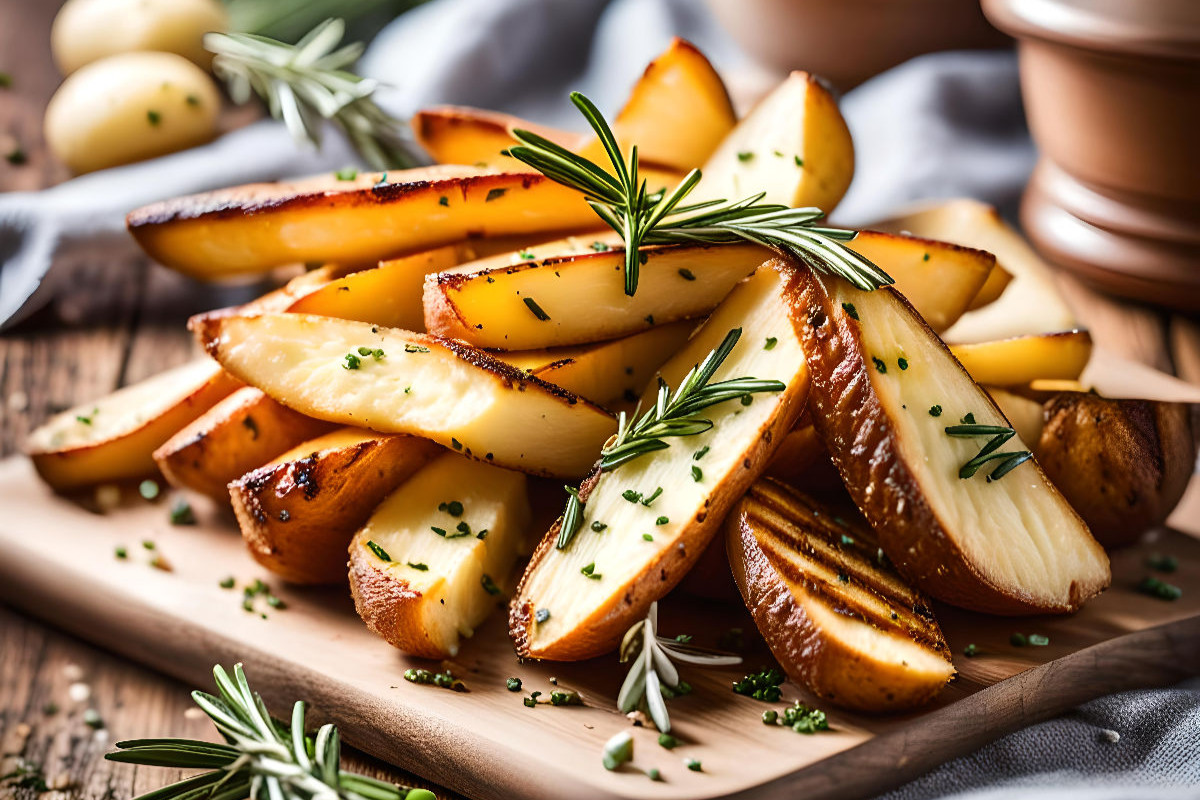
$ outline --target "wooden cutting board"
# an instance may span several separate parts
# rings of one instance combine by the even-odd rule
[[[1113,557],[1114,587],[1073,617],[1008,619],[937,609],[960,674],[933,707],[909,716],[872,718],[827,707],[832,731],[808,736],[761,724],[760,714],[773,706],[731,693],[730,681],[770,661],[743,609],[675,594],[660,603],[663,634],[688,633],[707,646],[732,626],[746,629],[746,665],[724,669],[683,668],[694,693],[669,702],[680,748],[661,749],[652,730],[634,728],[636,767],[660,769],[664,780],[655,783],[633,768],[607,773],[600,764],[601,745],[614,733],[631,728],[613,702],[626,669],[612,656],[577,664],[518,664],[497,613],[450,666],[469,688],[467,694],[406,682],[401,675],[409,666],[440,667],[401,655],[362,626],[345,589],[297,589],[271,583],[288,608],[248,614],[242,607],[241,586],[255,578],[272,579],[247,556],[231,520],[215,509],[197,504],[199,526],[171,527],[166,503],[127,498],[121,507],[102,516],[55,496],[40,484],[24,458],[0,462],[0,599],[79,635],[202,688],[211,689],[211,666],[240,661],[274,713],[284,714],[296,698],[311,701],[314,722],[334,720],[348,743],[456,791],[478,798],[577,798],[846,797],[887,789],[1022,725],[1054,715],[1094,696],[1127,688],[1167,684],[1200,671],[1200,538],[1200,485],[1196,482],[1171,521],[1193,535],[1166,528]],[[1183,598],[1167,603],[1135,592],[1150,553],[1175,555],[1180,568],[1166,579],[1184,588]],[[522,678],[525,691],[551,691],[550,679],[582,693],[586,707],[522,706],[522,695],[505,690],[509,675]],[[1012,632],[1045,634],[1049,646],[1017,648],[1008,643]],[[174,571],[155,570],[142,541],[150,541]],[[784,699],[812,699],[789,683]],[[701,760],[702,772],[687,770],[684,758]],[[238,589],[221,589],[219,581],[233,575]],[[961,655],[968,642],[979,648],[974,659]],[[114,558],[116,546],[127,547],[128,559]]]

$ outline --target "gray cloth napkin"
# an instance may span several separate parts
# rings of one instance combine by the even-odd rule
[[[390,84],[381,101],[402,116],[424,105],[454,103],[501,109],[548,124],[578,129],[581,120],[564,98],[569,89],[580,89],[611,113],[644,65],[676,34],[695,42],[732,81],[756,70],[696,0],[436,0],[403,16],[378,35],[360,65],[362,73]],[[852,225],[885,215],[908,201],[967,195],[995,203],[1011,215],[1035,158],[1021,112],[1015,58],[1008,52],[935,54],[915,59],[866,83],[843,98],[843,108],[857,144],[857,173],[853,184],[836,219]],[[886,796],[892,800],[927,798],[1200,798],[1200,680],[1166,690],[1128,692],[1096,700],[1061,718],[1020,730],[971,755],[948,763]],[[332,136],[321,153],[297,150],[280,126],[265,121],[230,134],[207,146],[144,163],[88,175],[43,192],[0,195],[0,319],[26,314],[47,296],[56,279],[44,277],[56,251],[104,236],[123,241],[123,216],[135,206],[176,195],[245,182],[330,170],[354,162],[352,154]]]

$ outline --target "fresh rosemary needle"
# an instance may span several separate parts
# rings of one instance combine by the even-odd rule
[[[265,101],[273,118],[282,120],[295,140],[320,147],[323,122],[330,121],[340,128],[366,163],[376,170],[412,166],[416,163],[408,149],[408,126],[381,109],[372,97],[379,84],[348,71],[364,50],[360,42],[336,48],[345,33],[344,21],[330,18],[316,27],[294,45],[252,34],[207,33],[204,38],[204,47],[214,53],[213,72],[224,80],[235,103],[246,103],[254,93]]]
[[[609,472],[632,460],[649,453],[668,448],[665,438],[696,435],[712,429],[714,423],[698,413],[704,409],[716,404],[762,392],[777,392],[787,388],[783,382],[744,377],[709,383],[714,375],[732,351],[741,336],[741,328],[735,328],[728,332],[720,345],[686,375],[674,392],[660,379],[655,406],[632,421],[622,411],[618,418],[618,433],[602,448],[599,472]],[[575,487],[565,487],[568,497],[557,540],[557,549],[566,549],[582,524],[584,503]]]
[[[989,461],[999,461],[997,465],[988,476],[988,480],[998,480],[1032,457],[1031,451],[995,452],[1015,435],[1015,430],[1009,427],[974,424],[963,424],[945,427],[944,431],[948,436],[965,438],[986,436],[991,437],[978,454],[963,465],[959,471],[960,480],[973,477],[980,468]]]
[[[893,283],[892,278],[869,260],[842,244],[858,235],[856,231],[816,226],[825,213],[816,207],[795,209],[762,201],[765,192],[736,202],[716,200],[686,205],[682,202],[701,180],[702,172],[693,168],[673,190],[650,191],[645,180],[640,179],[637,148],[633,146],[627,163],[610,127],[593,103],[578,91],[569,96],[596,133],[611,162],[613,172],[530,131],[517,129],[511,133],[521,144],[509,148],[508,154],[555,181],[583,193],[593,211],[625,241],[625,294],[634,296],[639,283],[640,251],[643,245],[690,243],[722,244],[748,241],[782,251],[819,272],[841,276],[860,289],[871,290]]]

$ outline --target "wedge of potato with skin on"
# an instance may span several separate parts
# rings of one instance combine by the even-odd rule
[[[340,583],[346,581],[346,549],[354,535],[386,496],[444,450],[428,440],[404,435],[386,435],[355,428],[341,428],[297,446],[231,483],[227,489],[242,535],[252,556],[259,564],[288,581],[300,584]]]
[[[1012,281],[1014,276],[997,263],[988,276],[986,281],[970,304],[968,311],[974,311],[987,306],[999,300]]]
[[[657,370],[668,358],[681,349],[696,325],[689,320],[654,327],[642,333],[593,345],[536,351],[515,351],[498,354],[501,359],[532,375],[606,407],[617,402],[635,403]]]
[[[897,287],[914,307],[919,310],[933,329],[939,332],[953,325],[967,309],[986,283],[995,265],[996,257],[987,252],[940,241],[896,234],[871,231],[862,231],[845,245],[884,268],[896,282]]]
[[[469,637],[495,608],[519,556],[526,552],[526,535],[531,515],[524,475],[446,453],[430,463],[382,502],[350,544],[350,585],[358,612],[369,628],[403,652],[427,658],[449,658],[459,653],[460,637]]]
[[[946,434],[947,426],[970,424],[1008,428],[1007,420],[935,335],[898,293],[887,288],[865,293],[838,279],[803,273],[802,307],[807,307],[808,323],[803,330],[805,352],[814,377],[809,411],[852,497],[878,533],[882,548],[905,577],[937,599],[972,610],[1002,614],[1070,613],[1109,584],[1109,561],[1080,518],[1032,459],[1013,467],[1009,475],[990,480],[998,462],[987,463],[972,477],[960,478],[960,469],[990,444],[991,436],[964,438]],[[1017,453],[1026,448],[1016,436],[994,452]]]
[[[1064,393],[1045,403],[1045,424],[1034,450],[1046,473],[1086,521],[1097,539],[1108,548],[1132,544],[1147,530],[1164,522],[1186,491],[1196,460],[1196,445],[1187,404],[1137,400],[1110,400],[1091,393]]]
[[[153,452],[180,429],[242,385],[212,361],[205,359],[165,371],[140,383],[122,388],[107,396],[56,415],[31,433],[26,443],[26,450],[41,478],[55,490],[65,492],[97,484],[153,476],[158,471]]]
[[[1023,442],[1036,442],[1040,439],[1044,424],[1044,412],[1042,403],[1000,388],[989,386],[984,388]],[[1039,457],[1039,461],[1045,469],[1045,464]]]
[[[354,321],[298,314],[267,314],[211,320],[196,335],[231,373],[285,405],[311,417],[388,433],[408,433],[426,437],[471,457],[539,475],[575,478],[586,473],[602,443],[617,429],[612,414],[564,390],[526,374],[488,354],[458,341]]]
[[[765,191],[764,201],[792,207],[817,207],[828,213],[837,205],[849,187],[854,171],[854,147],[849,130],[831,93],[812,74],[796,71],[763,99],[726,137],[703,165],[703,178],[688,202],[713,199],[736,201]]]
[[[243,387],[225,398],[175,434],[154,452],[153,457],[169,484],[201,493],[223,504],[229,500],[228,484],[293,447],[330,431],[334,425],[307,417],[283,406],[253,387]]]
[[[282,264],[308,262],[368,263],[477,237],[538,234],[599,228],[603,225],[578,192],[530,173],[492,173],[474,168],[445,166],[387,173],[364,173],[347,182],[328,175],[289,183],[255,184],[169,200],[132,211],[127,218],[127,226],[144,251],[161,263],[196,278],[210,280],[263,271]]]
[[[426,329],[441,335],[459,338],[481,347],[521,350],[566,346],[606,340],[642,332],[656,325],[703,316],[713,309],[737,282],[754,271],[771,254],[756,245],[689,245],[644,248],[638,292],[632,297],[625,295],[623,279],[624,251],[620,249],[532,261],[470,273],[429,275],[424,292]]]
[[[1039,379],[1070,380],[1078,378],[1086,367],[1092,353],[1092,339],[1085,329],[1059,332],[1016,337],[1001,340],[966,344],[953,344],[949,347],[958,360],[977,382],[990,385],[1007,386],[1025,385]]]
[[[804,407],[809,375],[790,311],[799,269],[788,262],[772,260],[734,290],[684,348],[663,367],[660,375],[672,387],[721,343],[731,329],[742,328],[738,343],[714,377],[713,382],[742,376],[784,382],[784,392],[752,394],[749,405],[734,400],[708,408],[702,413],[714,426],[703,434],[667,439],[670,448],[632,460],[609,472],[594,472],[579,490],[585,504],[578,533],[564,550],[555,546],[561,521],[552,527],[537,549],[511,604],[509,626],[519,656],[551,660],[577,660],[595,657],[615,648],[625,631],[646,613],[651,603],[666,594],[700,558],[732,504],[763,469],[784,433],[792,427]],[[652,387],[643,402],[653,404]]]
[[[909,587],[881,553],[877,539],[869,527],[854,515],[824,505],[780,483],[764,478],[753,485],[726,521],[726,544],[734,578],[761,634],[788,675],[820,697],[861,712],[897,712],[930,703],[955,674],[948,646],[925,597]]]
[[[567,149],[572,149],[582,142],[579,134],[540,125],[505,113],[462,106],[440,106],[418,111],[409,122],[417,142],[439,164],[448,164],[485,166],[506,169],[524,169],[522,165],[501,152],[518,143],[510,133],[513,129],[529,130]]]

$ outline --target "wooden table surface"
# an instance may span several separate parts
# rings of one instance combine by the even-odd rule
[[[115,765],[101,759],[115,739],[156,736],[212,737],[210,723],[192,711],[187,686],[67,636],[0,605],[0,750],[5,760],[0,775],[10,770],[14,753],[42,766],[56,797],[93,800],[129,797],[180,777],[175,771]],[[68,291],[15,330],[0,336],[0,456],[18,452],[27,433],[49,415],[188,359],[195,351],[183,324],[189,314],[229,302],[219,291],[199,286],[140,257],[93,251],[67,257],[75,276]],[[28,157],[22,166],[0,161],[0,191],[40,189],[66,179],[67,173],[47,153],[39,131],[45,104],[60,80],[49,56],[48,31],[57,3],[0,0],[0,71],[12,75],[13,87],[0,90],[0,150],[7,152],[17,143]],[[1113,301],[1064,278],[1064,289],[1098,342],[1106,348],[1200,383],[1200,321]],[[419,786],[421,781],[349,749],[344,756],[348,768]],[[83,712],[94,707],[104,720],[104,730],[95,732],[83,724]],[[16,796],[36,796],[30,789]]]

